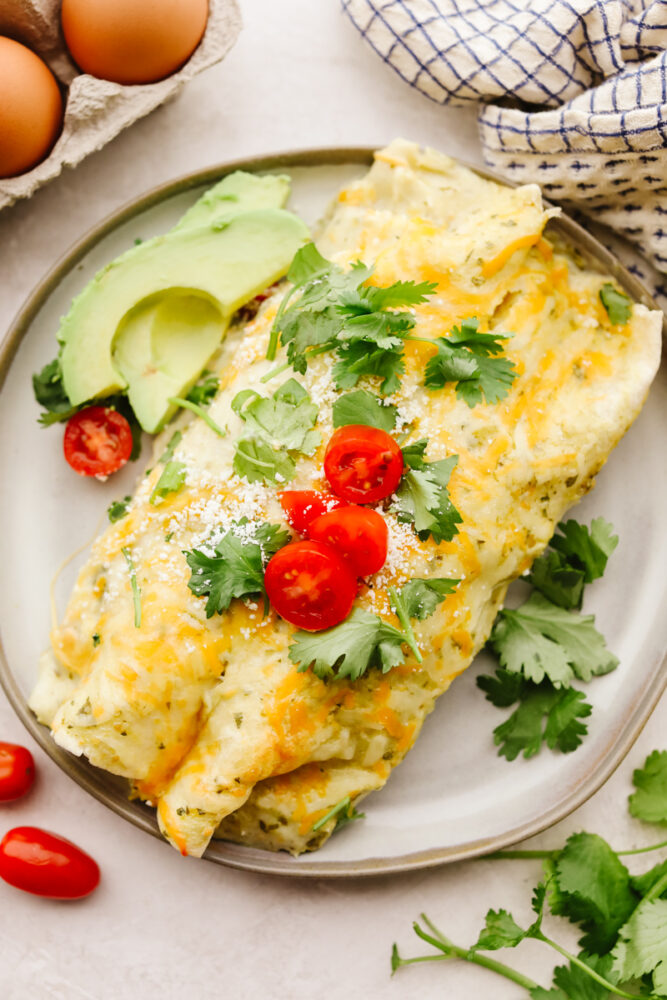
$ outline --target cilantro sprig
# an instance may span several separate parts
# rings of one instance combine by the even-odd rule
[[[287,276],[292,286],[282,302],[275,319],[267,352],[267,359],[274,360],[279,342],[287,349],[288,363],[299,373],[305,373],[310,356],[325,352],[334,352],[337,360],[332,372],[337,388],[352,389],[363,376],[378,376],[382,380],[381,391],[388,395],[398,389],[404,366],[403,355],[404,341],[416,324],[413,313],[402,309],[423,303],[435,291],[436,285],[428,282],[399,281],[386,288],[366,285],[374,270],[358,261],[347,271],[325,259],[311,242],[297,251]]]
[[[505,608],[498,614],[488,644],[498,657],[500,665],[493,675],[478,676],[477,683],[491,703],[502,708],[518,705],[504,723],[494,728],[494,738],[499,754],[512,761],[521,753],[526,757],[535,756],[545,743],[550,749],[568,753],[577,749],[588,731],[585,720],[593,710],[582,692],[571,685],[575,678],[587,682],[593,677],[614,670],[619,660],[608,650],[604,639],[595,627],[595,616],[577,614],[572,608],[580,608],[585,585],[602,576],[610,556],[618,542],[611,524],[597,517],[589,528],[573,520],[560,523],[546,553],[535,561],[528,577],[535,591],[518,609]]]
[[[406,469],[396,492],[396,502],[393,508],[400,523],[412,523],[419,539],[424,540],[431,536],[435,542],[450,541],[458,532],[457,524],[462,523],[462,517],[451,501],[448,490],[448,485],[451,474],[458,462],[458,456],[454,455],[436,462],[427,462],[424,457],[428,441],[422,439],[403,448],[402,452]]]
[[[500,975],[521,987],[532,1000],[607,1000],[611,995],[631,1000],[639,996],[659,1000],[667,995],[667,862],[659,863],[643,875],[632,877],[621,859],[623,854],[636,854],[666,847],[665,841],[639,850],[615,851],[600,835],[584,832],[572,834],[562,848],[553,850],[507,850],[490,856],[497,859],[543,860],[545,877],[533,890],[532,908],[536,918],[527,927],[521,926],[507,909],[490,909],[475,943],[468,948],[455,944],[424,915],[412,926],[418,937],[435,949],[428,954],[403,959],[394,943],[391,955],[392,973],[415,962],[459,958]],[[554,969],[552,988],[545,988],[510,966],[480,953],[514,947],[528,939],[536,940],[554,950],[568,962]],[[549,911],[577,926],[584,934],[579,943],[582,950],[575,955],[543,930],[544,915]],[[656,761],[667,755],[656,751],[648,757],[643,769],[635,772],[635,777],[651,773]],[[663,787],[657,791],[657,799],[667,808],[667,793]]]
[[[462,321],[461,326],[454,326],[448,336],[439,338],[432,342],[437,348],[437,354],[427,362],[424,383],[427,388],[439,389],[450,383],[456,383],[456,394],[472,408],[480,402],[495,403],[506,397],[518,371],[507,357],[500,357],[504,349],[503,342],[511,338],[512,334],[488,333],[478,333],[479,321],[475,316]]]
[[[292,452],[311,455],[321,442],[321,435],[313,429],[317,421],[318,409],[304,388],[293,377],[278,388],[271,397],[267,398],[252,390],[243,390],[232,399],[232,408],[245,423],[244,435],[237,441],[233,465],[236,472],[251,482],[287,482],[293,478],[297,467]]]
[[[184,552],[191,574],[187,587],[197,596],[207,596],[205,617],[209,618],[228,609],[233,599],[263,597],[265,614],[269,603],[264,586],[264,570],[270,558],[291,539],[289,532],[277,525],[266,522],[251,522],[245,517],[234,523],[229,529],[213,546],[213,556],[199,549]]]
[[[395,587],[390,590],[392,606],[402,626],[402,630],[357,606],[342,623],[324,631],[316,633],[297,631],[289,650],[289,657],[297,666],[300,673],[311,667],[317,676],[324,679],[332,676],[357,680],[372,668],[379,668],[384,673],[405,662],[404,643],[410,647],[419,663],[423,660],[409,619],[423,620],[432,614],[436,608],[458,584],[458,580],[444,578],[428,579],[415,578],[407,583],[398,592]]]

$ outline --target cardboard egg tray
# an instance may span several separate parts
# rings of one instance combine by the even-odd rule
[[[38,188],[61,173],[62,168],[75,166],[89,154],[100,149],[126,127],[149,113],[178,92],[187,81],[223,58],[235,42],[242,25],[237,0],[209,0],[209,14],[205,33],[198,47],[180,70],[163,80],[152,84],[127,86],[99,79],[80,72],[69,56],[60,27],[60,0],[0,0],[0,33],[26,45],[47,63],[62,87],[65,107],[62,131],[48,157],[27,173],[0,181],[0,209],[30,195]]]

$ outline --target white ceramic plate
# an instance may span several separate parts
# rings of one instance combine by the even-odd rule
[[[585,604],[621,662],[617,670],[587,686],[594,709],[587,738],[574,755],[542,752],[536,759],[509,762],[497,756],[491,731],[507,715],[487,703],[475,684],[475,676],[494,667],[484,653],[439,702],[417,744],[383,790],[364,800],[365,820],[350,825],[315,854],[294,858],[217,841],[207,851],[208,859],[242,868],[290,875],[351,876],[424,867],[485,853],[533,834],[562,818],[589,797],[618,765],[638,735],[667,682],[667,573],[667,535],[663,503],[667,492],[667,384],[664,365],[642,413],[601,474],[595,490],[576,510],[579,520],[603,515],[615,525],[621,540],[604,579],[589,588]],[[159,837],[152,809],[127,799],[125,783],[60,750],[27,710],[26,699],[35,681],[39,654],[49,641],[51,579],[63,560],[99,531],[109,501],[131,491],[139,469],[127,467],[105,484],[76,477],[61,458],[62,427],[44,431],[39,425],[29,377],[54,355],[57,324],[75,294],[99,268],[135,241],[168,230],[200,191],[231,169],[287,169],[293,180],[292,208],[313,225],[338,186],[365,172],[370,150],[324,150],[225,165],[163,187],[120,211],[82,240],[36,289],[4,343],[0,361],[0,456],[3,486],[0,496],[0,550],[4,559],[0,593],[0,633],[5,656],[0,658],[0,680],[21,719],[48,753],[84,788],[136,825]],[[642,288],[611,256],[568,220],[563,226],[572,242],[614,274],[635,298],[648,299]],[[63,572],[55,592],[61,612],[83,555]]]

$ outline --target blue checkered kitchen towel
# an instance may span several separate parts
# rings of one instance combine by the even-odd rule
[[[623,254],[620,240],[613,247],[651,288],[665,309],[667,305],[667,20],[667,0],[431,0],[342,0],[343,8],[369,45],[406,81],[433,100],[445,104],[480,103],[479,122],[484,157],[490,168],[514,181],[540,183],[547,196],[569,208],[580,209],[635,243],[652,267],[633,254]]]

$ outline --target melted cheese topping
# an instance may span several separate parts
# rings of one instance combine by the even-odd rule
[[[260,378],[275,364],[264,361],[270,330],[284,288],[267,301],[253,322],[231,331],[217,359],[222,381],[210,415],[230,432],[221,440],[202,421],[181,419],[184,433],[173,457],[186,465],[186,485],[154,507],[149,500],[162,468],[158,466],[140,482],[128,514],[99,537],[74,589],[64,620],[55,630],[31,704],[60,745],[133,782],[135,793],[156,804],[162,831],[181,852],[200,856],[213,834],[294,853],[318,846],[333,830],[335,819],[313,834],[312,826],[346,795],[355,798],[381,786],[412,745],[436,699],[465,668],[486,640],[508,584],[544,549],[564,511],[590,488],[602,463],[639,411],[659,361],[661,317],[636,304],[625,328],[612,327],[598,299],[603,277],[581,269],[543,233],[547,218],[536,186],[508,189],[482,179],[445,157],[398,140],[378,155],[369,175],[340,192],[317,243],[321,251],[344,265],[360,259],[375,264],[374,282],[436,280],[437,293],[415,310],[418,336],[432,340],[473,314],[484,330],[515,333],[505,351],[520,373],[503,402],[469,408],[451,386],[431,393],[422,387],[424,365],[434,350],[427,344],[408,344],[402,386],[392,399],[409,440],[428,438],[428,461],[460,456],[448,488],[464,522],[451,542],[423,541],[386,511],[390,540],[388,563],[359,597],[360,604],[395,625],[387,589],[416,576],[450,576],[463,581],[429,619],[414,624],[424,663],[409,660],[383,677],[374,670],[357,681],[321,681],[310,672],[298,673],[287,655],[293,629],[272,612],[265,618],[253,602],[234,601],[228,612],[205,619],[204,602],[186,587],[190,573],[181,551],[203,546],[241,516],[283,522],[275,489],[246,483],[232,472],[234,444],[243,427],[230,402],[240,389],[265,390]],[[321,354],[301,379],[319,409],[317,428],[325,443],[332,432],[332,359]],[[292,489],[323,489],[323,445],[312,457],[300,457]],[[131,547],[142,598],[142,628],[136,629],[124,547]]]

